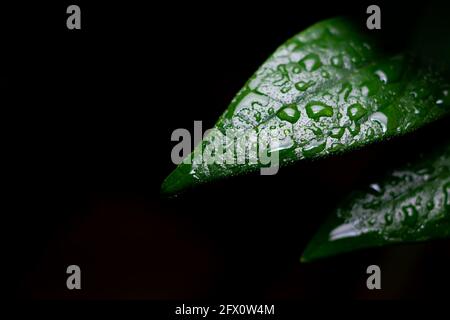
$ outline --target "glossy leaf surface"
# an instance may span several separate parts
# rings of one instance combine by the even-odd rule
[[[422,66],[409,55],[385,56],[377,46],[351,23],[344,19],[336,18],[316,24],[284,43],[256,72],[236,96],[216,124],[215,128],[194,151],[163,183],[162,192],[172,194],[194,185],[221,178],[250,172],[269,166],[259,158],[256,162],[251,162],[247,150],[261,150],[258,145],[267,145],[270,152],[279,152],[279,162],[282,166],[304,159],[312,159],[350,150],[355,148],[414,130],[444,115],[450,108],[449,86],[439,74],[426,66]],[[205,161],[204,153],[215,154],[216,161]],[[250,137],[247,142],[232,143],[242,136]],[[224,142],[223,136],[232,137]],[[239,158],[238,154],[243,154],[245,158]]]
[[[404,167],[390,172],[382,181],[368,185],[366,189],[357,191],[344,202],[320,229],[305,250],[302,261],[309,261],[358,249],[404,242],[414,242],[446,237],[450,237],[450,144],[431,154],[423,155],[417,160]]]

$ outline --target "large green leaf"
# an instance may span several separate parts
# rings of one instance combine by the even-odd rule
[[[241,142],[232,144],[233,138],[223,145],[222,135],[238,137],[249,136],[254,133],[261,146],[270,144],[269,151],[279,153],[280,164],[284,165],[303,159],[312,159],[349,150],[394,136],[404,134],[437,119],[449,111],[450,101],[447,84],[439,73],[421,64],[409,55],[386,56],[374,43],[347,20],[338,18],[318,23],[297,35],[278,48],[275,52],[257,71],[236,96],[216,124],[215,128],[183,163],[179,165],[163,183],[162,192],[175,193],[193,185],[220,178],[254,171],[268,165],[260,159],[252,164],[247,152],[243,162],[238,160],[236,154],[247,146]],[[200,157],[202,153],[218,155],[220,147],[224,153],[220,158],[223,163],[209,163]],[[250,139],[254,150],[258,150],[254,140]]]
[[[309,261],[358,249],[397,243],[422,241],[450,236],[450,144],[430,154],[421,155],[418,159],[402,168],[394,170],[378,183],[371,184],[364,190],[355,191],[331,216],[314,237],[303,254],[302,261]]]

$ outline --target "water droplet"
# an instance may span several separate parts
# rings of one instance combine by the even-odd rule
[[[310,144],[306,147],[302,149],[303,155],[306,157],[311,157],[315,155],[316,155],[324,150],[326,146],[326,140],[318,140],[314,139],[316,140],[312,140]]]
[[[256,112],[254,116],[255,120],[258,122],[262,121],[261,120],[261,113],[260,112]]]
[[[382,193],[382,189],[380,185],[377,183],[373,183],[372,185],[371,183],[369,187],[370,189],[374,194],[378,195]]]
[[[281,140],[279,139],[275,140],[270,143],[270,150],[271,154],[273,152],[291,149],[292,148],[294,144],[293,140],[289,138],[286,138]]]
[[[391,59],[378,65],[374,72],[376,76],[377,75],[381,82],[386,83],[390,82],[390,83],[398,81],[402,77],[405,65],[404,58],[400,57],[395,57]]]
[[[366,115],[367,111],[361,104],[357,103],[355,103],[348,107],[347,112],[347,114],[351,120],[356,121],[360,119],[365,115]]]
[[[296,123],[300,117],[300,113],[297,108],[297,104],[290,104],[281,108],[277,113],[278,118],[282,119],[280,120],[285,120],[291,123]]]
[[[323,132],[322,129],[317,127],[316,127],[313,123],[309,129],[310,130],[315,134],[313,135],[319,136],[323,136]]]
[[[377,75],[381,82],[386,83],[387,83],[388,79],[386,74],[385,74],[383,70],[376,70],[375,73]]]
[[[295,88],[300,91],[305,91],[310,87],[316,83],[313,81],[303,82],[305,81],[300,81],[295,84]]]
[[[280,90],[282,93],[286,93],[291,90],[291,87],[289,86],[285,86]]]
[[[321,74],[322,77],[326,79],[327,79],[331,76],[330,75],[327,71],[322,71]]]
[[[284,75],[287,75],[288,73],[286,66],[286,64],[281,64],[277,66],[277,70]]]
[[[333,143],[330,148],[329,151],[335,153],[333,152],[337,152],[341,150],[345,147],[343,144],[339,143]]]
[[[283,87],[288,84],[289,84],[290,80],[290,77],[288,71],[286,67],[286,64],[281,64],[277,66],[277,69],[279,78],[272,82],[276,86]]]
[[[328,92],[324,92],[322,95],[322,97],[326,100],[331,100],[333,96]]]
[[[350,133],[353,137],[359,134],[361,129],[361,128],[360,124],[354,123],[352,123],[348,128],[348,129]]]
[[[272,107],[268,109],[268,113],[271,114],[273,114],[275,112],[273,107]]]
[[[332,107],[322,102],[316,101],[311,101],[305,107],[308,117],[316,121],[320,119],[318,118],[325,117],[332,117],[334,113]]]
[[[361,91],[364,96],[368,96],[369,94],[369,88],[367,86],[363,86],[362,88],[361,86]]]
[[[384,216],[384,218],[386,225],[391,225],[393,222],[393,215],[390,213],[386,213]]]
[[[294,74],[298,74],[301,73],[302,70],[300,66],[296,65],[298,66],[294,66],[292,70],[292,71]]]
[[[345,128],[340,127],[336,127],[336,128],[331,129],[330,134],[331,137],[336,139],[340,139],[342,137],[345,132]]]
[[[404,216],[404,224],[408,225],[409,226],[413,226],[416,224],[418,217],[418,212],[415,206],[413,205],[407,205],[402,207],[402,211]]]
[[[314,71],[321,67],[323,65],[322,64],[318,55],[313,53],[311,53],[309,54],[299,61],[299,65],[303,66],[304,69],[309,72]]]
[[[388,128],[388,119],[386,115],[384,113],[380,112],[375,112],[370,116],[370,120],[377,123],[381,125],[383,132],[386,132]]]
[[[368,128],[366,131],[366,137],[369,138],[374,138],[375,136],[375,130],[372,128]]]
[[[343,94],[344,96],[344,100],[347,101],[350,94],[352,90],[352,86],[349,82],[343,84],[339,92],[339,94]]]
[[[450,98],[449,91],[448,89],[444,89],[439,95],[438,99],[436,100],[436,104],[439,106],[449,106],[450,104]]]
[[[339,56],[333,56],[331,59],[331,64],[336,67],[341,68],[343,67],[343,61],[342,56],[338,55]]]

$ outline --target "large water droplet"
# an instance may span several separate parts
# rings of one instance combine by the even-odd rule
[[[300,113],[297,108],[297,104],[290,104],[281,108],[277,113],[278,118],[282,119],[280,120],[285,120],[291,123],[296,123],[300,117]]]
[[[320,119],[318,118],[325,117],[332,117],[333,115],[333,108],[330,106],[322,102],[316,101],[310,101],[305,107],[308,117],[316,121]]]
[[[365,115],[366,115],[367,111],[361,104],[357,103],[355,103],[348,107],[347,112],[347,114],[351,120],[356,121],[360,119]]]
[[[299,61],[299,64],[304,67],[305,70],[309,72],[314,71],[321,67],[322,65],[321,61],[318,55],[313,53],[311,53],[309,54]]]

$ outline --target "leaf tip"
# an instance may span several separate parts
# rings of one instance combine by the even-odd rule
[[[160,191],[163,196],[173,196],[194,185],[194,181],[192,177],[189,173],[191,169],[191,166],[187,164],[182,163],[176,167],[174,171],[173,170],[162,183]]]

